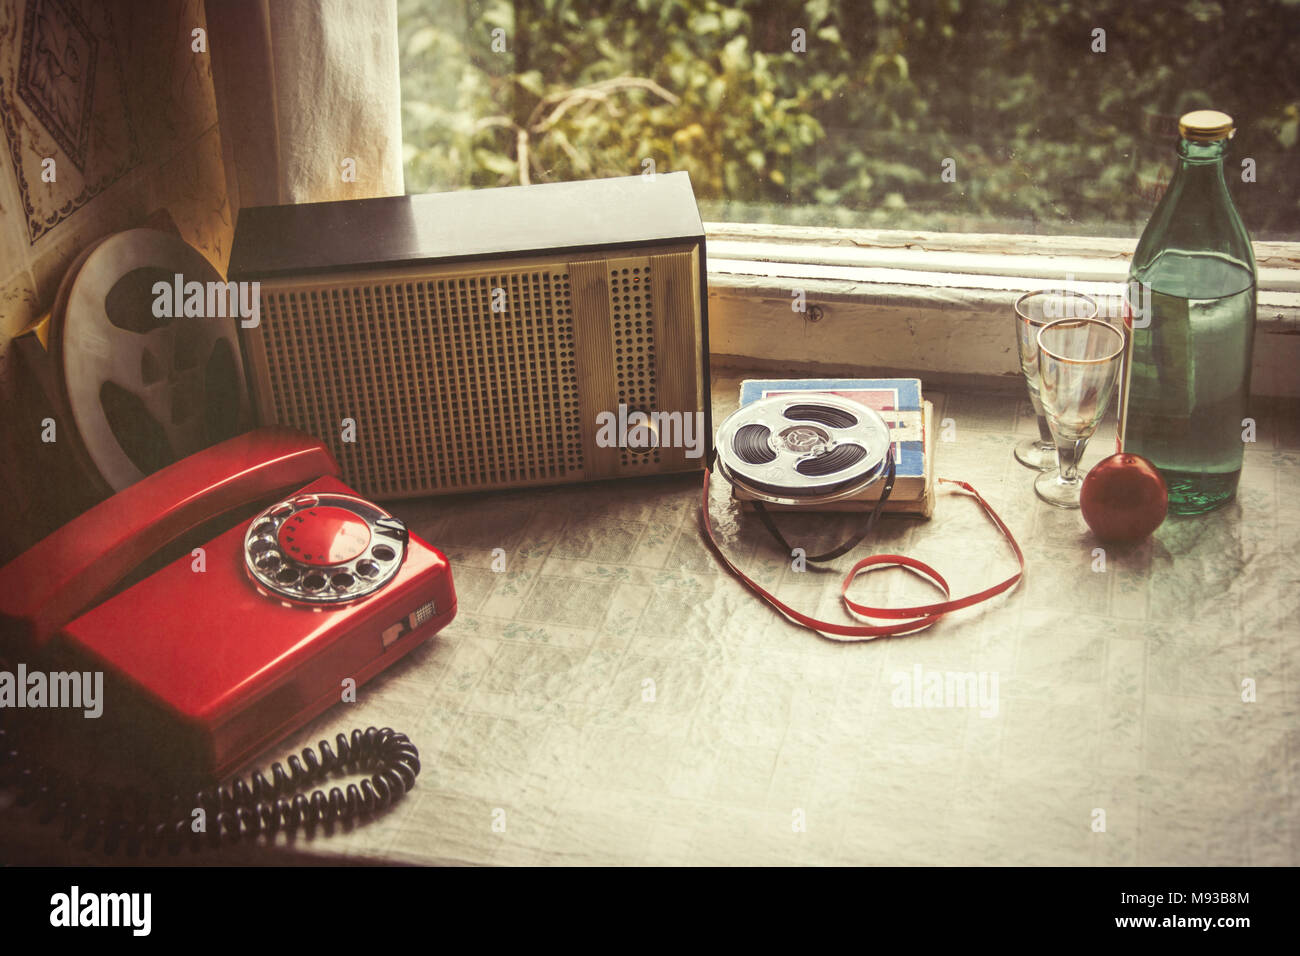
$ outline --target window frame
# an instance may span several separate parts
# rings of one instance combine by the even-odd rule
[[[1068,287],[1096,296],[1102,315],[1118,319],[1135,240],[1100,237],[954,233],[706,222],[711,350],[717,364],[843,374],[868,368],[880,374],[920,374],[936,386],[1023,389],[1009,318],[1016,296],[1031,289]],[[1300,242],[1254,242],[1259,278],[1253,389],[1258,394],[1300,396]],[[804,311],[795,309],[797,290],[804,291]]]

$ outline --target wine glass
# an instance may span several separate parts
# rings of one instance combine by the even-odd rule
[[[1082,478],[1078,466],[1085,447],[1104,414],[1114,392],[1125,344],[1124,334],[1112,325],[1097,319],[1068,318],[1049,322],[1037,333],[1040,398],[1055,443],[1058,468],[1039,474],[1034,483],[1035,491],[1045,502],[1061,508],[1078,508]]]
[[[1018,350],[1021,368],[1028,388],[1031,404],[1036,415],[1039,434],[1039,439],[1024,439],[1015,446],[1014,453],[1016,459],[1028,467],[1046,471],[1056,468],[1056,447],[1043,410],[1040,397],[1037,332],[1054,319],[1070,318],[1093,319],[1099,314],[1097,304],[1093,298],[1081,293],[1058,290],[1040,290],[1023,294],[1015,303]]]

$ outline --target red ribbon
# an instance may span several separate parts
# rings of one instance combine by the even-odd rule
[[[851,613],[866,618],[879,618],[899,622],[885,625],[853,625],[822,621],[798,611],[783,602],[746,575],[724,554],[714,535],[710,520],[709,497],[710,472],[706,467],[703,482],[702,518],[708,541],[723,564],[745,585],[767,603],[798,624],[824,634],[853,638],[870,638],[911,634],[929,627],[948,613],[970,607],[1014,588],[1023,576],[1025,568],[1024,556],[1012,533],[992,508],[969,483],[940,477],[940,482],[958,486],[975,498],[1009,543],[1018,561],[1019,571],[1000,583],[976,593],[954,600],[947,582],[934,568],[916,559],[896,554],[880,554],[861,559],[849,570],[841,586],[842,599]],[[858,575],[889,567],[899,567],[929,581],[948,599],[935,604],[898,608],[884,608],[858,603],[848,598],[848,592]]]

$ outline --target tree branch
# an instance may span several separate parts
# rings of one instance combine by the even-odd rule
[[[608,102],[609,94],[632,89],[646,89],[672,105],[680,103],[680,98],[650,79],[630,76],[610,79],[583,87],[551,93],[541,99],[530,115],[527,126],[530,131],[536,133],[544,132],[556,124],[569,109],[582,102],[593,100]],[[540,119],[541,114],[549,106],[555,106],[545,119]],[[617,111],[611,110],[612,115],[618,115]]]

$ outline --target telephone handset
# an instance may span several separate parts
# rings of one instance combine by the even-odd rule
[[[70,769],[22,765],[8,727],[0,726],[0,775],[18,775],[23,798],[55,804],[73,830],[84,827],[86,841],[158,849],[195,841],[190,825],[197,802],[218,819],[208,831],[230,838],[342,819],[380,810],[414,783],[419,753],[404,735],[371,727],[288,759],[290,772],[274,764],[270,782],[260,773],[226,788],[192,788],[225,777],[249,758],[339,701],[347,679],[359,686],[450,622],[457,611],[451,572],[445,556],[339,480],[336,462],[319,441],[286,428],[263,428],[228,440],[154,473],[78,517],[0,570],[0,656],[34,674],[103,673],[102,718],[56,710],[0,712],[8,726],[22,713],[29,737],[114,781],[123,775],[162,774],[173,793],[146,810],[135,785],[133,813],[86,811],[66,791],[87,795]],[[375,770],[358,786],[290,795],[340,769]],[[187,549],[139,581],[122,585],[142,562],[180,540]],[[225,516],[227,529],[194,549],[187,539]]]

